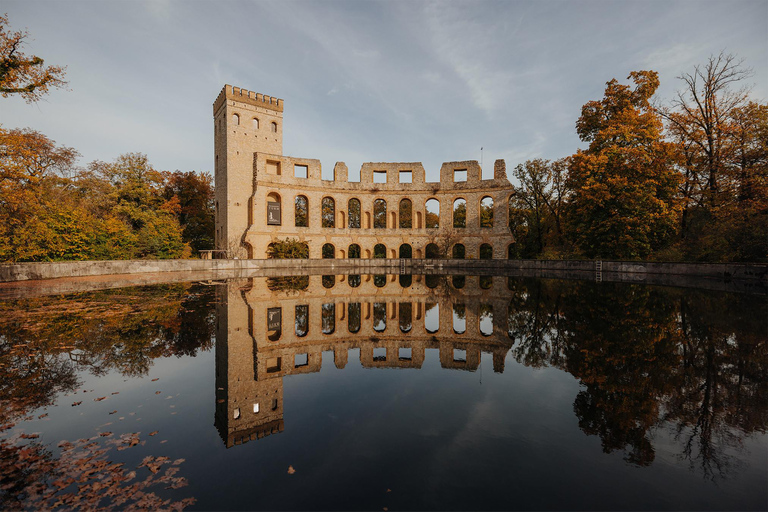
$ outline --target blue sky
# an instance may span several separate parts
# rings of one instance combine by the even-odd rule
[[[324,173],[330,173],[336,161],[346,161],[355,180],[364,161],[423,161],[429,180],[436,180],[443,161],[480,159],[483,146],[484,175],[491,178],[494,159],[506,158],[508,169],[530,158],[560,159],[583,146],[573,128],[584,102],[602,97],[605,82],[614,77],[626,83],[630,70],[653,69],[660,73],[659,101],[668,101],[681,84],[675,77],[724,49],[742,58],[754,71],[752,96],[761,101],[768,99],[768,1],[479,1],[475,2],[363,1],[268,2],[252,1],[73,1],[4,0],[0,10],[8,13],[12,29],[28,29],[32,36],[25,51],[66,67],[70,91],[55,91],[39,104],[29,105],[19,98],[0,99],[0,122],[4,128],[30,127],[82,152],[82,164],[96,159],[111,160],[125,152],[146,152],[156,169],[212,171],[212,103],[225,83],[285,99],[284,154],[322,160]]]

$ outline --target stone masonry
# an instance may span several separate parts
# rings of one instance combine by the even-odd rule
[[[293,237],[308,244],[310,258],[321,258],[322,252],[335,258],[410,257],[420,259],[439,251],[442,257],[451,257],[457,244],[462,246],[467,260],[482,257],[498,259],[506,258],[509,245],[514,242],[508,227],[508,204],[512,191],[503,160],[495,161],[493,179],[483,180],[478,161],[447,162],[441,166],[439,182],[426,182],[422,163],[366,163],[362,165],[360,182],[348,182],[348,168],[342,161],[335,164],[333,180],[322,180],[320,160],[284,156],[282,149],[283,100],[226,85],[213,104],[214,119],[216,206],[216,248],[227,251],[229,258],[265,259],[269,243]],[[464,227],[454,227],[454,208],[464,203]],[[267,222],[269,207],[280,211],[278,222]],[[439,204],[438,216],[428,216],[427,201],[432,205]],[[487,212],[481,223],[481,203]],[[305,223],[301,211],[307,211]]]

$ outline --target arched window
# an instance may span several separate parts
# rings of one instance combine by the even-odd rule
[[[436,303],[426,303],[424,323],[426,331],[431,334],[433,334],[439,331],[439,305]],[[426,276],[429,277],[438,277],[436,276]],[[430,288],[434,288],[436,285]]]
[[[351,258],[360,258],[361,256],[361,249],[359,245],[357,244],[351,244],[348,248],[348,257]]]
[[[411,259],[412,257],[412,249],[411,245],[407,244],[402,244],[399,248],[399,255],[398,257],[402,259]]]
[[[327,243],[323,245],[322,250],[322,258],[325,259],[334,259],[335,257],[335,248],[333,244]]]
[[[332,288],[335,284],[335,275],[323,275],[321,280],[322,282],[323,287],[328,289]]]
[[[296,336],[301,337],[306,336],[308,332],[309,326],[308,316],[309,314],[309,305],[296,305],[295,308],[295,332]]]
[[[404,229],[412,229],[412,202],[408,199],[402,199],[399,204],[399,228]]]
[[[466,280],[466,276],[462,275],[456,275],[452,276],[452,283],[453,287],[457,289],[461,289],[465,286]]]
[[[275,192],[272,192],[267,195],[267,225],[281,226],[281,200],[280,195]]]
[[[462,244],[456,244],[453,246],[452,253],[452,258],[455,259],[464,259],[466,254],[465,246]]]
[[[308,201],[306,197],[302,195],[295,197],[295,227],[308,227]]]
[[[271,129],[273,133],[276,133],[277,131],[278,126],[276,122],[272,122],[271,125]]]
[[[440,202],[436,199],[433,198],[426,201],[425,206],[426,213],[425,216],[425,228],[430,229],[439,228]]]
[[[238,126],[240,123],[240,118],[239,114],[236,113],[232,115],[232,121],[235,126]]]
[[[404,302],[398,304],[398,310],[399,324],[400,330],[404,333],[411,331],[412,327],[412,309],[413,311],[412,303]]]
[[[493,276],[480,276],[478,277],[479,283],[479,287],[486,290],[492,288],[493,284]]]
[[[459,198],[454,201],[453,208],[453,228],[466,228],[466,202],[463,198]]]
[[[517,254],[516,247],[515,243],[512,243],[508,245],[507,252],[507,258],[510,259],[516,259]]]
[[[335,303],[331,303],[327,304],[322,304],[321,310],[322,332],[324,334],[332,334],[335,330]]]
[[[387,321],[386,312],[387,303],[374,303],[373,308],[373,327],[374,331],[378,332],[382,332],[386,330],[386,319]]]
[[[493,259],[493,247],[489,244],[485,243],[480,245],[479,251],[479,255],[480,259]]]
[[[259,128],[259,119],[254,117],[252,121],[253,127],[253,128],[258,130]]]
[[[438,246],[433,243],[431,243],[426,246],[425,251],[425,258],[430,259],[436,259],[440,258],[440,254]]]
[[[406,288],[411,287],[412,283],[413,276],[409,274],[404,274],[398,276],[399,283],[401,287]]]
[[[388,226],[386,222],[387,208],[386,202],[382,199],[375,199],[373,207],[373,227],[376,228],[384,229]]]
[[[361,228],[361,204],[359,200],[355,198],[353,198],[348,201],[348,227],[351,228],[357,229]]]
[[[493,305],[489,304],[480,304],[479,313],[479,330],[483,336],[491,336],[493,333]]]
[[[463,334],[466,330],[466,308],[465,304],[453,304],[453,329],[455,333],[459,334]]]
[[[348,303],[348,328],[349,332],[354,333],[358,332],[361,327],[361,320],[362,316],[361,311],[361,303]],[[358,280],[358,286],[359,284],[359,278]]]
[[[322,228],[335,228],[335,202],[332,198],[328,197],[324,197],[321,202],[321,212]]]
[[[480,207],[480,228],[489,227],[493,227],[494,218],[493,203],[493,199],[488,196],[481,198]]]
[[[376,259],[386,258],[386,246],[383,244],[379,243],[374,246],[373,254],[373,258]]]
[[[387,276],[384,274],[377,274],[373,276],[373,281],[375,286],[380,288],[385,286],[387,281]]]
[[[354,274],[348,276],[348,285],[353,288],[359,287],[361,283],[361,276],[359,275],[354,275]]]

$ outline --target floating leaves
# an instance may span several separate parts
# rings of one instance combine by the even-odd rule
[[[82,404],[82,401],[77,401],[79,402],[74,402],[72,405],[72,407],[78,406]]]
[[[3,489],[13,489],[12,493],[3,493],[3,509],[24,510],[80,509],[87,510],[181,510],[196,503],[195,498],[190,497],[177,501],[162,498],[153,492],[152,488],[160,485],[167,489],[179,489],[189,485],[185,478],[176,476],[184,459],[177,459],[172,462],[168,456],[146,456],[134,470],[125,467],[124,463],[111,461],[108,454],[112,448],[138,442],[138,433],[113,438],[107,431],[89,439],[81,439],[75,442],[61,441],[58,445],[61,455],[55,456],[42,445],[36,442],[21,444],[0,440],[0,454],[6,463],[0,466],[0,479]],[[136,479],[139,468],[148,468],[149,474],[144,478]]]
[[[294,469],[292,465],[289,465],[289,467],[287,471],[287,473],[291,475],[295,474],[296,470]]]

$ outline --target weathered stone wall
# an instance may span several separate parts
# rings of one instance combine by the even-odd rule
[[[331,274],[354,273],[365,274],[406,272],[415,274],[451,272],[456,274],[499,273],[506,275],[515,275],[520,272],[550,272],[549,277],[556,277],[558,273],[583,273],[586,278],[594,279],[596,271],[596,262],[588,260],[455,260],[345,259],[331,260],[310,259],[306,260],[130,260],[24,263],[0,265],[0,282],[4,282],[97,276],[162,273],[204,273],[224,276],[245,272],[251,275],[268,275],[273,271],[279,274],[302,273]],[[630,280],[641,280],[650,275],[684,276],[725,280],[751,281],[764,283],[768,281],[768,264],[714,264],[659,262],[628,262],[602,261],[602,275],[628,276]]]
[[[352,244],[359,245],[363,258],[373,258],[376,244],[384,244],[387,258],[399,258],[401,246],[409,246],[415,259],[425,258],[427,244],[439,246],[443,255],[457,244],[464,244],[467,258],[479,258],[481,244],[488,244],[494,258],[504,258],[513,239],[508,226],[508,203],[512,188],[507,178],[504,161],[495,162],[493,179],[482,180],[482,171],[477,161],[449,162],[442,165],[439,182],[427,183],[422,163],[366,163],[361,167],[361,182],[348,182],[348,167],[342,162],[335,164],[333,180],[323,180],[319,160],[283,156],[282,140],[283,100],[226,85],[213,104],[216,199],[216,248],[227,251],[230,258],[266,258],[269,243],[287,238],[296,238],[308,244],[311,258],[320,258],[324,244],[332,244],[335,258],[346,258]],[[431,199],[439,201],[439,227],[427,229],[425,202]],[[295,201],[299,196],[308,202],[309,223],[306,227],[298,225],[295,219]],[[466,201],[466,227],[453,227],[453,203],[460,199]],[[324,227],[321,221],[322,198],[334,199],[333,226]],[[491,225],[483,226],[480,221],[480,203],[485,198],[492,201],[493,219]],[[268,202],[281,204],[282,218],[279,225],[267,224]],[[361,220],[359,228],[350,224],[349,200],[361,202]],[[386,205],[385,226],[375,226],[374,203],[382,199]],[[411,226],[403,225],[399,205],[409,199],[411,206]],[[374,176],[386,177],[384,183],[375,183]],[[307,175],[297,178],[297,167]]]
[[[254,164],[255,185],[250,207],[253,217],[244,239],[255,258],[266,258],[269,243],[287,238],[295,238],[308,244],[310,258],[320,258],[324,244],[332,244],[336,258],[347,258],[351,244],[359,244],[362,258],[372,258],[375,244],[384,244],[387,258],[399,258],[401,245],[411,245],[413,259],[425,258],[427,245],[431,243],[450,251],[455,244],[464,244],[467,259],[478,259],[481,244],[492,246],[493,258],[505,258],[508,247],[513,241],[508,225],[508,202],[513,189],[506,177],[503,161],[497,162],[494,179],[483,180],[480,165],[475,161],[449,162],[442,165],[440,182],[425,182],[425,171],[421,163],[366,163],[361,167],[361,182],[348,182],[347,166],[340,162],[335,165],[333,180],[323,180],[321,166],[318,160],[269,155],[257,153]],[[433,199],[439,202],[439,228],[427,228],[426,202]],[[480,220],[481,200],[488,197],[493,203],[493,226],[483,227]],[[299,196],[308,202],[308,227],[297,226],[295,201]],[[267,203],[276,201],[281,203],[282,216],[280,225],[267,225]],[[454,228],[454,202],[461,199],[466,202],[466,227]],[[333,227],[324,227],[321,216],[323,198],[333,199]],[[383,200],[386,208],[386,226],[375,227],[374,202]],[[401,227],[400,201],[410,201],[411,227]],[[350,200],[359,200],[360,207],[360,228],[351,225]],[[296,166],[308,168],[307,178],[295,177]],[[466,181],[454,181],[454,171],[466,172]],[[386,183],[374,183],[374,172],[386,175]],[[410,182],[402,183],[399,178],[404,171],[411,176]]]

